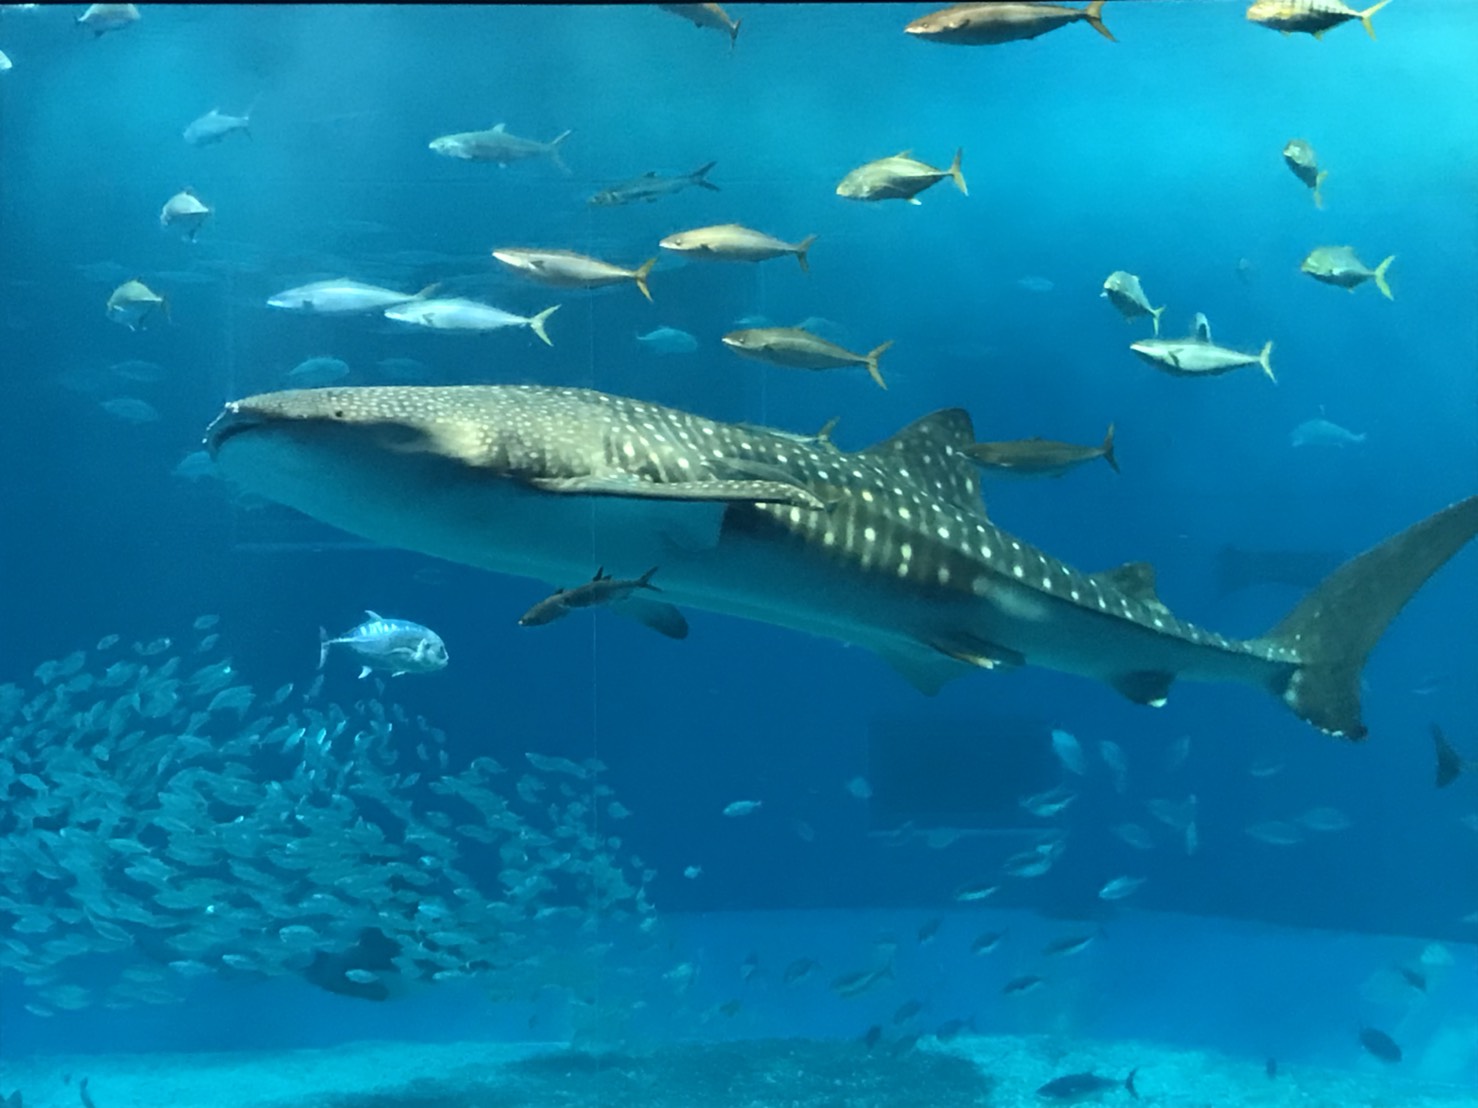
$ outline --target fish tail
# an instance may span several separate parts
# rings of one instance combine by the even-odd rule
[[[1269,648],[1289,659],[1268,686],[1297,716],[1330,734],[1356,741],[1368,734],[1360,715],[1360,673],[1368,656],[1392,620],[1430,577],[1478,533],[1478,496],[1472,496],[1435,513],[1344,563],[1303,599],[1257,646]]]
[[[639,290],[649,302],[654,302],[647,284],[647,278],[658,260],[654,257],[642,264],[634,273],[634,280]]]
[[[531,317],[528,325],[544,343],[552,347],[552,343],[545,329],[545,323],[552,314],[559,309],[560,305],[555,305]]]
[[[560,155],[559,146],[572,134],[572,130],[567,129],[549,142],[547,148],[550,159],[562,173],[569,175],[571,171]]]
[[[956,186],[962,194],[968,197],[968,188],[961,169],[962,149],[958,147],[948,171]]]
[[[1121,472],[1114,453],[1115,424],[1110,423],[1101,447],[1102,455],[1106,461],[1116,473]]]
[[[731,55],[735,49],[740,28],[743,21],[742,18],[733,21],[729,28],[731,43]]]
[[[1375,41],[1376,37],[1371,20],[1372,16],[1387,5],[1392,0],[1380,0],[1380,2],[1376,3],[1358,14],[1362,24],[1371,38]]]
[[[1155,338],[1160,335],[1160,319],[1168,304],[1157,309],[1153,308],[1149,309],[1149,313],[1152,318]]]
[[[1272,368],[1270,359],[1273,346],[1272,340],[1268,340],[1265,344],[1259,356],[1258,363],[1267,377],[1275,385],[1277,381]]]
[[[654,566],[640,576],[637,580],[637,587],[648,589],[655,591],[663,591],[651,583],[651,579],[659,567]]]
[[[1386,279],[1386,273],[1389,266],[1394,260],[1395,254],[1388,257],[1377,266],[1373,274],[1376,285],[1382,294],[1388,299],[1393,300],[1394,298]]]
[[[1322,170],[1317,174],[1313,189],[1313,198],[1317,208],[1323,210],[1324,204],[1321,188],[1328,175],[1328,170]]]
[[[430,298],[441,286],[441,282],[434,282],[426,286],[416,293],[411,299],[414,300],[421,300]]]
[[[1124,1083],[1124,1087],[1133,1099],[1137,1100],[1141,1099],[1137,1091],[1135,1084],[1135,1078],[1138,1072],[1139,1067],[1135,1067],[1128,1075]]]
[[[330,637],[324,627],[320,626],[320,653],[318,665],[318,669],[323,669],[325,665],[330,645]]]
[[[809,250],[819,236],[812,234],[805,237],[796,249],[796,255],[802,271],[806,273],[810,273],[807,257]]]
[[[1106,0],[1093,0],[1084,11],[1083,16],[1096,31],[1111,41],[1117,41],[1114,36],[1102,22],[1101,13]]]
[[[1436,761],[1435,786],[1440,789],[1449,785],[1458,778],[1465,768],[1464,762],[1447,740],[1438,724],[1432,723],[1430,727],[1435,749]]]
[[[715,167],[717,161],[710,161],[690,174],[690,179],[693,184],[714,191],[721,191],[718,186],[714,185],[706,179],[706,174]]]
[[[865,365],[869,374],[879,387],[886,391],[887,387],[879,368],[879,360],[881,355],[893,345],[893,340],[889,340],[876,347],[865,356]]]

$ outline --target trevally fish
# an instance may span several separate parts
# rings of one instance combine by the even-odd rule
[[[887,387],[878,367],[879,357],[893,345],[892,340],[883,343],[866,354],[858,354],[800,328],[756,328],[731,332],[722,337],[722,343],[741,355],[770,364],[790,368],[817,370],[858,366],[864,367],[877,385],[883,389]]]
[[[963,195],[968,196],[968,189],[961,168],[962,149],[957,149],[950,167],[942,170],[912,158],[909,150],[867,163],[849,172],[836,187],[836,195],[861,201],[904,200],[913,205],[921,204],[916,195],[948,176]]]
[[[573,132],[566,130],[546,143],[519,137],[508,132],[504,123],[500,122],[488,130],[450,134],[436,138],[429,145],[429,149],[441,155],[462,160],[496,162],[501,166],[538,157],[548,157],[562,172],[569,173],[568,168],[560,157],[560,146]]]
[[[1120,472],[1114,453],[1114,426],[1111,422],[1101,446],[1091,447],[1034,437],[1030,439],[972,444],[967,450],[969,457],[989,472],[1000,475],[1030,477],[1043,476],[1060,477],[1069,470],[1099,458],[1103,458],[1115,472]]]
[[[1165,305],[1157,309],[1151,306],[1142,288],[1139,277],[1124,271],[1114,271],[1105,280],[1102,287],[1101,297],[1108,299],[1113,306],[1119,310],[1127,322],[1143,315],[1149,315],[1152,319],[1155,337],[1160,334],[1160,317],[1165,309]]]
[[[989,1],[964,3],[917,18],[905,27],[905,32],[927,41],[960,45],[992,45],[1033,38],[1080,20],[1111,41],[1116,41],[1102,21],[1101,14],[1105,0],[1092,0],[1085,8],[1079,9],[1051,3]]]
[[[492,250],[492,257],[527,278],[554,287],[591,289],[628,281],[632,281],[647,300],[653,300],[646,281],[657,259],[651,258],[634,270],[615,265],[595,258],[564,250],[543,250],[516,248],[501,248]]]
[[[341,359],[330,356],[316,356],[304,360],[288,372],[286,376],[293,387],[317,387],[330,384],[349,375],[350,371],[349,365]]]
[[[194,120],[184,129],[182,137],[187,144],[194,146],[212,145],[235,133],[240,133],[250,140],[250,117],[254,104],[240,116],[229,115],[215,108]]]
[[[1363,11],[1351,8],[1341,0],[1254,0],[1246,12],[1247,20],[1288,34],[1294,32],[1308,33],[1318,40],[1328,29],[1358,18],[1372,39],[1376,38],[1370,18],[1391,1],[1381,0]]]
[[[637,335],[636,340],[655,353],[662,355],[677,355],[694,353],[698,348],[697,338],[687,332],[664,325],[644,335]]]
[[[618,206],[638,202],[654,202],[660,198],[678,193],[692,185],[712,191],[721,191],[718,186],[707,180],[707,175],[716,165],[716,161],[711,161],[688,174],[664,177],[653,171],[611,186],[596,193],[589,198],[588,203],[594,206]]]
[[[511,327],[529,327],[546,345],[553,346],[545,328],[546,321],[561,305],[554,305],[530,317],[523,317],[480,302],[460,298],[419,300],[398,304],[383,312],[386,318],[400,322],[418,325],[432,330],[483,333]]]
[[[684,638],[689,630],[686,621],[677,609],[667,604],[653,602],[635,596],[638,590],[662,591],[650,581],[658,567],[653,567],[635,579],[619,579],[605,573],[602,566],[590,581],[568,590],[560,589],[529,609],[518,621],[521,626],[537,626],[552,622],[579,608],[606,605],[672,638]]]
[[[1130,350],[1155,368],[1175,376],[1190,377],[1205,377],[1221,375],[1241,367],[1258,366],[1272,383],[1276,383],[1270,360],[1273,343],[1269,340],[1257,355],[1248,354],[1219,346],[1200,336],[1210,332],[1203,315],[1195,323],[1196,332],[1184,339],[1164,339],[1154,338],[1131,343]]]
[[[89,5],[82,15],[76,19],[76,24],[91,31],[95,38],[111,31],[123,28],[139,20],[140,14],[135,4],[131,3],[97,3]]]
[[[169,311],[167,299],[152,290],[139,279],[131,279],[118,286],[109,296],[105,311],[107,318],[128,327],[132,331],[137,331],[159,311],[168,321]]]
[[[1394,298],[1386,279],[1386,273],[1396,255],[1387,256],[1373,271],[1360,261],[1352,246],[1318,246],[1301,262],[1300,271],[1319,281],[1352,291],[1367,280],[1373,280],[1381,293],[1390,301]]]
[[[1179,619],[1155,593],[1152,568],[1142,563],[1085,574],[1003,530],[982,508],[978,470],[964,452],[975,440],[969,415],[955,408],[925,416],[882,442],[856,452],[705,418],[680,409],[585,389],[531,386],[385,386],[279,391],[230,402],[210,427],[206,442],[223,475],[236,484],[364,539],[486,569],[551,580],[577,578],[592,559],[620,573],[661,564],[666,599],[675,604],[740,616],[864,646],[878,653],[925,693],[974,670],[1033,664],[1104,681],[1136,704],[1163,705],[1177,680],[1235,682],[1266,690],[1300,718],[1332,735],[1361,739],[1360,670],[1386,628],[1420,586],[1478,533],[1478,495],[1440,510],[1343,565],[1264,635],[1239,641]]]
[[[350,314],[380,311],[391,306],[429,297],[437,285],[432,285],[414,294],[402,293],[345,278],[337,278],[314,282],[278,293],[267,299],[268,306],[289,310],[321,314]]]
[[[731,53],[737,42],[737,38],[742,20],[733,20],[718,3],[694,3],[690,4],[658,4],[657,7],[687,20],[700,29],[712,29],[721,31],[729,35]]]
[[[392,676],[437,672],[448,664],[447,650],[440,636],[425,626],[405,620],[384,618],[371,610],[366,610],[366,621],[336,637],[331,637],[320,627],[320,654],[318,669],[324,668],[331,646],[344,645],[361,663],[360,679],[365,677],[375,670],[385,670]]]
[[[1316,207],[1323,209],[1322,186],[1329,172],[1319,168],[1316,155],[1312,146],[1307,140],[1296,138],[1289,141],[1283,149],[1282,155],[1286,163],[1295,176],[1311,190]]]
[[[1314,418],[1306,421],[1294,428],[1290,435],[1290,444],[1295,447],[1310,446],[1338,446],[1355,445],[1365,442],[1367,437],[1365,433],[1356,433],[1323,418]]]
[[[1139,1068],[1134,1068],[1124,1081],[1103,1077],[1091,1072],[1071,1074],[1049,1081],[1037,1090],[1037,1096],[1044,1101],[1062,1103],[1074,1103],[1090,1098],[1097,1099],[1101,1094],[1123,1087],[1135,1101],[1141,1099],[1134,1083]]]
[[[698,228],[669,235],[658,243],[663,249],[703,259],[757,262],[789,254],[796,255],[802,271],[809,272],[807,255],[817,236],[809,235],[797,244],[786,243],[769,235],[735,224],[725,224]]]
[[[212,213],[211,209],[201,201],[190,188],[185,188],[170,198],[161,209],[160,224],[162,228],[177,227],[187,241],[194,242],[201,226]]]

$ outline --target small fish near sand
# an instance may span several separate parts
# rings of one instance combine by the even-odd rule
[[[1373,271],[1360,261],[1352,246],[1317,246],[1301,263],[1300,270],[1318,281],[1353,291],[1368,280],[1373,280],[1381,293],[1389,300],[1394,299],[1385,275],[1396,255],[1387,256]]]
[[[131,279],[116,288],[110,295],[106,304],[105,315],[111,320],[127,327],[132,331],[137,331],[158,314],[162,314],[168,322],[169,312],[167,299],[154,291],[138,279]]]
[[[957,149],[948,169],[939,169],[911,157],[910,150],[864,164],[848,173],[836,187],[836,195],[844,198],[863,201],[904,200],[913,205],[920,205],[917,195],[945,178],[950,178],[962,195],[969,197],[968,188],[961,169],[962,149]]]
[[[905,27],[905,32],[925,41],[954,45],[995,45],[1034,38],[1075,22],[1084,21],[1105,38],[1116,41],[1100,17],[1106,0],[1093,0],[1084,8],[1072,8],[1057,4],[1034,2],[994,2],[963,3],[917,18]]]
[[[545,328],[546,321],[561,305],[554,305],[530,317],[521,316],[490,305],[462,298],[418,299],[397,304],[385,309],[384,318],[437,331],[472,333],[486,333],[512,327],[527,327],[546,345],[553,346]]]
[[[1134,1100],[1141,1099],[1135,1086],[1135,1078],[1138,1072],[1136,1067],[1123,1081],[1103,1077],[1091,1072],[1076,1073],[1057,1078],[1037,1089],[1038,1098],[1051,1103],[1076,1103],[1088,1099],[1096,1099],[1105,1093],[1121,1088],[1127,1091]]]
[[[877,385],[885,391],[887,387],[879,368],[879,357],[894,344],[890,339],[865,354],[855,353],[800,328],[753,328],[727,333],[722,339],[723,344],[743,356],[781,367],[811,370],[822,370],[858,366],[864,367]]]
[[[687,20],[700,29],[711,29],[721,31],[729,36],[731,53],[735,47],[742,20],[732,19],[718,3],[699,3],[697,4],[657,4],[658,8]]]
[[[1036,437],[1022,440],[976,443],[966,449],[967,455],[987,472],[1001,476],[1026,477],[1060,477],[1072,469],[1101,458],[1117,473],[1121,471],[1114,454],[1114,425],[1110,423],[1102,444],[1096,447],[1079,445]]]
[[[427,674],[445,669],[449,659],[444,642],[434,631],[422,625],[406,620],[385,618],[371,610],[366,610],[366,621],[336,637],[331,637],[320,627],[320,654],[318,668],[323,669],[332,646],[343,645],[361,664],[359,678],[363,679],[375,670],[387,671],[392,677],[408,674]]]
[[[635,579],[619,579],[605,573],[602,566],[590,581],[568,590],[559,589],[530,608],[518,621],[520,626],[540,626],[561,618],[578,608],[608,605],[615,611],[627,615],[671,638],[685,638],[688,629],[686,620],[674,606],[642,600],[638,602],[636,595],[641,590],[662,591],[650,581],[657,570],[656,566]]]
[[[1287,34],[1296,32],[1311,34],[1317,41],[1331,28],[1353,20],[1359,20],[1371,38],[1376,38],[1370,18],[1392,1],[1383,0],[1363,10],[1351,8],[1341,0],[1256,0],[1247,9],[1246,20]]]
[[[758,262],[786,255],[795,255],[803,272],[809,272],[808,252],[818,237],[814,234],[806,236],[801,242],[792,244],[737,224],[724,224],[698,228],[672,234],[662,239],[659,245],[664,249],[691,257],[708,260]]]
[[[1115,271],[1105,278],[1100,296],[1107,299],[1124,316],[1126,323],[1146,314],[1152,318],[1155,337],[1160,334],[1160,318],[1166,307],[1152,308],[1143,290],[1139,277],[1126,271]]]
[[[589,198],[588,204],[600,207],[614,207],[639,202],[652,203],[665,196],[673,195],[691,186],[717,192],[722,190],[707,179],[707,174],[716,166],[716,161],[711,161],[688,174],[673,176],[661,176],[655,171],[650,171],[642,176],[624,181],[596,193]]]
[[[212,209],[201,201],[190,188],[185,188],[170,198],[161,209],[160,224],[162,228],[176,228],[186,241],[193,243],[202,225],[212,213]]]
[[[650,302],[652,297],[646,280],[656,262],[656,258],[649,259],[636,269],[629,269],[570,251],[509,248],[493,249],[492,257],[528,279],[553,287],[592,289],[629,281],[634,283],[643,296]]]
[[[493,162],[505,167],[516,162],[546,157],[564,173],[570,172],[560,156],[560,148],[573,131],[566,130],[546,143],[509,134],[504,123],[500,122],[488,130],[448,134],[432,140],[427,147],[435,153],[459,160]]]
[[[1322,209],[1324,205],[1321,189],[1329,171],[1320,169],[1314,149],[1307,140],[1296,138],[1289,141],[1283,149],[1282,154],[1285,162],[1296,177],[1311,190],[1316,207]]]

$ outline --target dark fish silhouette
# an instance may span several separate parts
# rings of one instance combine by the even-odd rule
[[[558,589],[555,593],[531,607],[518,621],[521,626],[537,626],[552,622],[579,608],[607,605],[672,638],[685,638],[688,629],[685,618],[671,605],[639,600],[634,594],[639,590],[662,591],[650,582],[657,566],[634,579],[618,579],[606,574],[602,566],[590,581],[569,590]]]
[[[1401,1048],[1389,1035],[1377,1029],[1369,1027],[1362,1027],[1359,1033],[1359,1042],[1366,1051],[1384,1062],[1395,1064],[1401,1062],[1403,1055]]]
[[[1465,771],[1473,768],[1474,764],[1462,758],[1446,739],[1440,727],[1435,723],[1430,726],[1434,742],[1436,762],[1435,784],[1438,789],[1443,788],[1451,784]]]
[[[1095,1097],[1103,1093],[1122,1086],[1136,1101],[1140,1098],[1134,1083],[1138,1068],[1132,1070],[1123,1082],[1088,1072],[1067,1075],[1052,1080],[1037,1090],[1037,1096],[1045,1100],[1059,1102],[1074,1102],[1091,1096]]]

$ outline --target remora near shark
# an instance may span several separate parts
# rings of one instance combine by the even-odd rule
[[[223,475],[250,490],[368,539],[479,567],[557,582],[583,578],[597,563],[629,575],[660,565],[666,600],[853,642],[878,652],[925,693],[972,668],[1033,664],[1104,680],[1137,703],[1162,704],[1176,678],[1241,682],[1268,689],[1297,715],[1329,733],[1356,739],[1367,733],[1360,716],[1359,670],[1384,629],[1423,582],[1478,532],[1478,495],[1438,512],[1338,568],[1266,636],[1231,640],[1176,618],[1154,593],[1152,568],[1142,562],[1087,575],[1007,534],[988,519],[967,447],[975,441],[969,415],[955,408],[928,415],[875,446],[852,454],[763,428],[719,423],[684,411],[587,390],[530,386],[395,387],[297,389],[232,401],[208,431],[207,444]]]

